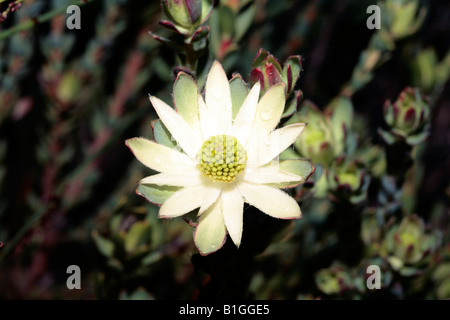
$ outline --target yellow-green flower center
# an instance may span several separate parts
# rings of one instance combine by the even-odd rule
[[[244,147],[239,143],[235,137],[227,135],[217,135],[209,138],[203,143],[201,150],[198,155],[199,166],[204,176],[205,176],[214,181],[227,182],[232,182],[236,180],[237,175],[243,171],[246,165],[247,157]]]

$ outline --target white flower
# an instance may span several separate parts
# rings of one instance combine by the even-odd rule
[[[243,229],[243,209],[245,201],[272,217],[284,219],[296,219],[302,216],[301,209],[295,199],[279,189],[295,186],[304,182],[313,170],[310,164],[301,160],[276,161],[277,156],[295,141],[305,128],[305,123],[296,123],[274,130],[280,120],[285,104],[285,88],[283,84],[275,85],[259,100],[260,88],[259,82],[253,86],[233,119],[232,102],[229,83],[221,64],[216,61],[211,68],[206,83],[204,100],[189,77],[183,77],[186,84],[173,91],[177,111],[153,95],[150,99],[160,119],[182,151],[142,138],[133,138],[126,141],[126,145],[130,148],[138,160],[148,167],[161,173],[146,177],[139,182],[138,193],[153,202],[161,202],[159,216],[163,218],[171,218],[180,216],[197,209],[199,218],[194,237],[195,243],[201,254],[208,254],[221,248],[228,234],[236,246],[240,246]],[[170,191],[170,196],[165,200],[164,193]]]

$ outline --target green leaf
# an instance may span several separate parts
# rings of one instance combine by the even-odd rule
[[[220,17],[220,30],[223,38],[224,37],[230,37],[233,35],[235,26],[235,22],[236,18],[234,13],[231,8],[230,8],[226,6],[220,6],[218,10]]]
[[[383,112],[384,118],[386,122],[389,126],[394,126],[395,119],[394,118],[394,109],[392,105],[389,101],[387,101],[384,106]]]
[[[245,11],[240,14],[239,15],[236,20],[235,31],[234,40],[237,42],[243,37],[251,25],[256,11],[256,6],[254,5],[250,5]]]
[[[282,70],[281,66],[279,62],[274,56],[270,54],[266,58],[263,62],[264,63],[263,68],[265,69],[264,67],[271,64],[272,65],[274,66],[281,76]]]
[[[110,240],[103,237],[96,231],[98,230],[93,230],[92,232],[92,236],[97,247],[101,254],[109,258],[113,256],[114,248],[114,243]]]
[[[143,197],[150,202],[156,204],[160,205],[182,187],[170,186],[160,186],[153,184],[139,184],[139,185],[136,191],[137,194]]]
[[[170,133],[161,120],[154,120],[156,121],[152,121],[151,125],[153,129],[153,133],[155,141],[159,144],[172,148],[176,146],[177,144],[175,140],[172,137]]]
[[[208,19],[213,11],[213,0],[202,0],[202,10],[200,19],[201,23],[205,22],[206,19]]]
[[[136,221],[128,231],[125,237],[124,241],[124,245],[126,252],[131,253],[135,252],[138,250],[148,246],[150,242],[151,232],[150,224],[146,221]]]
[[[229,82],[232,101],[232,115],[233,119],[234,119],[248,94],[248,88],[246,84],[242,78],[239,74],[237,74],[233,76],[233,77]]]
[[[201,51],[207,47],[209,38],[209,34],[210,30],[209,26],[203,26],[198,28],[192,36],[189,41],[192,45],[193,51],[199,54],[201,54],[197,52]]]
[[[322,166],[317,166],[318,170],[319,168],[318,173],[316,177],[314,188],[314,194],[315,198],[323,198],[327,196],[329,188],[326,171]]]
[[[350,99],[346,97],[340,96],[342,97],[337,97],[333,99],[329,105],[327,106],[326,110],[332,112],[331,116],[331,120],[333,133],[335,137],[339,141],[343,140],[344,132],[342,125],[344,125],[347,129],[351,127],[353,118],[353,105]]]
[[[387,131],[384,130],[380,128],[379,127],[378,132],[383,139],[388,145],[392,145],[393,144],[398,140],[396,136]]]
[[[112,232],[118,232],[123,219],[123,215],[121,214],[115,214],[110,220],[109,227]]]
[[[412,267],[404,267],[400,269],[399,272],[402,276],[408,277],[411,276],[416,275],[421,271],[416,268]]]
[[[284,118],[291,116],[297,111],[297,100],[295,96],[295,94],[292,98],[287,101],[284,111],[281,117]]]
[[[304,100],[299,107],[299,111],[292,117],[298,122],[315,123],[322,123],[325,121],[325,117],[323,113],[313,102],[309,100]],[[296,116],[295,118],[293,117]]]
[[[177,42],[162,36],[157,35],[151,32],[148,33],[152,36],[152,38],[168,46],[176,52],[182,52],[184,49],[185,48],[178,43]]]
[[[280,153],[279,158],[279,160],[288,160],[297,159],[301,159],[301,157],[293,148],[289,148]]]
[[[264,60],[269,54],[267,51],[261,48],[260,48],[257,54],[252,63],[251,67],[254,68],[259,67],[257,66],[262,66],[262,64]]]
[[[425,131],[415,135],[409,136],[406,138],[406,142],[410,145],[414,146],[419,144],[425,141],[429,134],[427,131]]]
[[[196,84],[194,80],[187,74],[183,72],[179,72],[173,88],[173,95],[174,103],[178,113],[190,124],[198,123],[199,120],[198,115],[199,113],[198,108],[198,89]]]
[[[297,175],[302,177],[306,180],[314,171],[314,167],[311,162],[305,159],[287,159],[289,160],[284,160],[279,162],[280,169]]]
[[[161,251],[157,251],[155,252],[151,252],[146,256],[142,259],[142,261],[141,265],[144,266],[148,266],[159,261],[160,261],[163,256],[162,252]]]
[[[209,34],[210,29],[209,26],[202,26],[198,28],[197,28],[191,37],[187,40],[189,43],[193,43],[201,41],[207,41],[207,38]]]
[[[288,86],[288,90],[292,90],[293,89],[302,69],[301,56],[298,55],[294,56],[289,56],[284,65],[283,71],[282,73],[283,79]],[[292,83],[289,87],[288,78],[288,66],[290,66],[291,78]]]
[[[209,22],[210,30],[210,47],[216,56],[217,56],[220,50],[221,40],[220,28],[219,19],[219,14],[218,10],[213,10],[213,11],[208,22]]]
[[[300,112],[296,112],[285,122],[284,126],[286,126],[292,124],[299,123],[303,123],[305,121],[304,117],[301,116]]]

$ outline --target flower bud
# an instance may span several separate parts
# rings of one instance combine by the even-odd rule
[[[410,267],[422,260],[425,256],[428,253],[436,246],[437,240],[433,235],[426,234],[423,220],[416,215],[412,215],[404,218],[399,225],[393,225],[387,233],[383,245],[383,250],[388,256],[388,260],[394,270],[398,270],[405,275],[410,274],[415,270]]]
[[[168,17],[173,21],[183,27],[188,28],[194,24],[197,23],[200,18],[202,9],[202,0],[163,0],[162,3],[163,8]]]
[[[380,132],[385,141],[390,144],[399,140],[406,140],[407,143],[413,145],[423,142],[428,135],[427,126],[430,114],[430,109],[428,105],[422,97],[418,89],[407,87],[400,94],[397,100],[393,104],[389,101],[386,101],[383,112],[385,121],[390,128],[390,132],[382,131]]]
[[[286,87],[286,95],[289,95],[293,90],[302,69],[301,56],[290,56],[286,61],[283,68],[275,57],[263,49],[260,49],[252,64],[252,68],[250,76],[252,82],[260,81],[260,82],[263,93],[270,87],[279,83],[285,83]]]
[[[161,3],[163,9],[169,20],[160,20],[160,24],[170,30],[181,34],[192,35],[196,29],[198,27],[207,20],[213,7],[212,5],[212,1],[204,0],[162,0]]]

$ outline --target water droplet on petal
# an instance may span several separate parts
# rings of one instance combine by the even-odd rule
[[[156,164],[161,164],[161,159],[157,157],[156,158],[155,156],[154,161]]]
[[[270,140],[269,136],[266,136],[264,139],[264,143],[268,146],[270,146],[272,143],[271,138]]]
[[[266,121],[270,119],[272,115],[272,112],[270,111],[262,111],[260,114],[261,119],[264,121]]]
[[[286,212],[290,212],[291,210],[291,208],[287,207],[285,207],[284,210]]]

